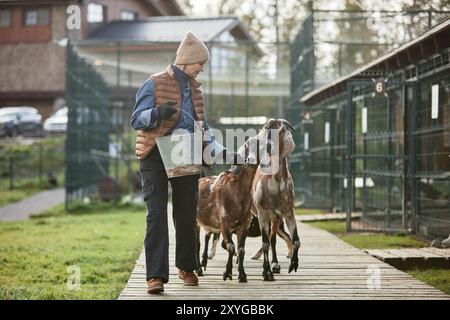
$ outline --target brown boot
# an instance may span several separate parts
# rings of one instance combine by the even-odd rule
[[[179,277],[183,282],[184,285],[189,286],[198,286],[198,279],[194,272],[187,272],[179,269],[178,272]]]
[[[164,287],[163,282],[161,279],[157,278],[151,278],[147,283],[147,288],[148,286],[147,292],[150,294],[158,294],[164,292]]]

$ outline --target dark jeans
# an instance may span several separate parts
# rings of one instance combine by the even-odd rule
[[[196,253],[195,225],[198,194],[198,183],[199,175],[186,176],[168,179],[157,146],[149,156],[140,162],[140,171],[143,189],[143,196],[147,206],[147,229],[144,243],[146,260],[146,274],[147,280],[157,277],[167,282],[169,278],[169,238],[167,213],[168,191],[168,181],[170,181],[172,190],[173,219],[175,227],[176,246],[175,261],[176,267],[185,271],[193,271],[197,268]]]

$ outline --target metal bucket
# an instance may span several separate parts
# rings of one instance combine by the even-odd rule
[[[166,136],[162,136],[155,139],[168,177],[169,178],[200,174],[202,166],[202,151],[203,132],[200,126],[194,133],[178,134],[174,134]]]

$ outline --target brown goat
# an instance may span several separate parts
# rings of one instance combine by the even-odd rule
[[[279,272],[280,268],[276,255],[276,236],[281,220],[285,221],[291,236],[291,242],[293,246],[293,252],[289,269],[289,273],[293,270],[297,271],[298,265],[298,251],[300,246],[300,242],[297,231],[297,226],[293,207],[294,193],[294,187],[292,178],[288,169],[288,155],[291,154],[295,147],[292,135],[286,127],[292,128],[288,121],[281,119],[270,119],[263,128],[262,133],[265,137],[267,145],[267,155],[263,157],[254,178],[252,188],[252,196],[253,204],[257,211],[262,239],[262,247],[264,255],[263,270],[262,276],[264,281],[274,281],[273,272]],[[272,269],[270,268],[268,254],[270,244],[272,251]]]
[[[218,176],[207,176],[199,179],[199,190],[197,206],[197,219],[195,227],[195,231],[197,244],[197,276],[203,276],[203,271],[202,266],[206,271],[207,259],[207,247],[211,234],[219,234],[220,230],[215,227],[220,224],[220,218],[212,213],[216,212],[216,204],[210,200],[212,199],[212,187]],[[202,262],[200,262],[200,226],[201,224],[206,233],[205,238],[205,246],[202,258]],[[205,224],[200,222],[205,222],[209,221]]]
[[[199,245],[199,227],[202,226],[207,233],[221,233],[226,248],[228,252],[228,259],[225,271],[223,274],[223,280],[229,279],[232,280],[232,259],[236,251],[232,238],[232,233],[236,233],[237,239],[239,282],[247,282],[247,277],[244,270],[243,264],[245,253],[245,243],[250,222],[252,217],[250,209],[251,202],[251,198],[250,194],[253,180],[258,165],[256,160],[257,156],[257,150],[252,151],[252,146],[257,144],[255,138],[250,138],[237,152],[243,156],[245,162],[243,165],[233,166],[231,171],[226,171],[215,177],[204,177],[199,180],[199,192],[197,208],[197,242]],[[206,268],[206,262],[204,258],[204,266]]]
[[[217,245],[220,237],[220,233],[214,233],[214,232],[205,230],[206,232],[204,239],[204,246],[202,255],[202,259],[200,262],[200,249],[201,245],[200,240],[200,229],[198,226],[197,233],[197,259],[199,268],[197,270],[197,274],[202,277],[204,269],[205,271],[207,266],[207,261],[215,256]],[[251,220],[247,236],[253,238],[261,236],[259,225],[259,221],[257,216],[257,212],[252,210],[252,220]],[[278,229],[278,234],[285,242],[288,249],[287,258],[291,258],[292,256],[293,248],[289,234],[284,230],[284,224],[282,220]],[[253,255],[250,259],[257,260],[261,257],[263,251],[262,246],[258,252]],[[209,242],[213,235],[213,240],[210,251],[208,254]],[[222,246],[226,251],[226,246],[222,242]],[[213,178],[212,176],[209,178]]]

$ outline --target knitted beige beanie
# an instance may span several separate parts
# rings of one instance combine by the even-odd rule
[[[204,61],[209,60],[210,56],[209,51],[203,41],[198,38],[191,32],[187,32],[185,36],[181,42],[177,50],[176,55],[175,64],[191,64]]]

